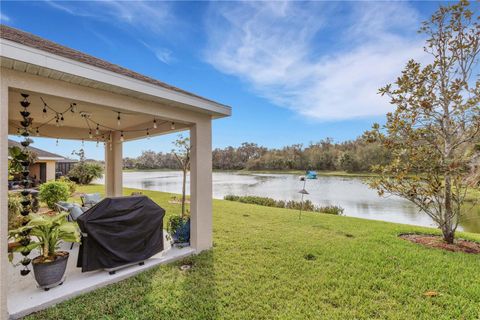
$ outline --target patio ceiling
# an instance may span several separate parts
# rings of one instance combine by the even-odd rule
[[[29,94],[30,105],[29,110],[33,119],[32,130],[33,137],[38,127],[38,136],[51,138],[72,139],[101,142],[107,140],[112,131],[122,131],[125,141],[132,140],[180,131],[188,129],[189,124],[182,121],[132,111],[81,101],[67,99],[60,97],[23,90],[11,89],[9,95],[9,134],[16,134],[22,118],[20,114],[21,108],[18,102],[22,99],[21,93]],[[57,126],[55,110],[63,115],[64,120],[62,125]],[[75,113],[69,110],[71,103],[75,103]],[[44,102],[48,105],[46,115],[43,111]],[[119,112],[121,120],[119,126],[117,117]],[[97,124],[99,130],[96,134]],[[157,128],[154,128],[156,122]]]

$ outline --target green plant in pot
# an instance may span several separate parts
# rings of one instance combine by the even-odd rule
[[[168,223],[168,229],[174,243],[180,246],[187,245],[190,241],[190,216],[183,217],[179,216],[171,216]]]
[[[80,236],[76,222],[69,222],[65,219],[69,213],[63,212],[54,216],[31,214],[31,219],[25,226],[9,231],[9,237],[14,239],[23,239],[21,236],[28,232],[32,239],[25,241],[20,241],[20,245],[13,250],[22,253],[31,251],[34,249],[39,249],[40,255],[31,260],[26,255],[19,263],[25,266],[31,262],[33,266],[34,274],[36,280],[40,288],[47,290],[62,283],[68,259],[69,253],[65,251],[59,251],[58,248],[61,241],[70,242],[80,242]]]

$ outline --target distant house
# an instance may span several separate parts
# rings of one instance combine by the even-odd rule
[[[43,183],[50,180],[54,180],[57,176],[62,175],[66,175],[73,165],[78,161],[64,158],[60,155],[49,152],[44,150],[29,146],[29,150],[35,153],[37,158],[36,162],[30,166],[30,175],[36,182]],[[8,142],[8,147],[17,146],[23,148],[20,143],[9,139]]]

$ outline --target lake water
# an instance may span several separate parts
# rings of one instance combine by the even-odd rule
[[[366,178],[348,177],[319,176],[317,180],[307,180],[306,189],[310,194],[304,197],[319,205],[339,205],[345,209],[344,215],[348,216],[425,226],[434,227],[433,221],[425,214],[420,213],[414,205],[405,200],[395,196],[379,197],[376,191],[369,188],[365,183]],[[222,172],[213,172],[213,198],[220,199],[229,194],[238,195],[252,195],[270,197],[279,200],[300,200],[301,196],[298,192],[303,186],[303,182],[299,181],[299,176],[290,174],[245,174]],[[181,193],[181,171],[149,171],[147,172],[123,172],[124,187],[152,190],[173,193]],[[480,208],[470,211],[460,225],[459,230],[480,233]],[[96,182],[103,183],[103,179]]]

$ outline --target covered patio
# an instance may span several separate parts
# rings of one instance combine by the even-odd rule
[[[144,267],[136,266],[112,276],[105,272],[82,273],[69,265],[76,262],[76,255],[72,255],[69,262],[67,282],[63,285],[46,292],[37,289],[32,275],[27,276],[21,285],[12,286],[12,268],[7,258],[8,215],[0,214],[0,273],[1,277],[0,306],[2,318],[21,316],[106,284],[118,281],[150,267],[208,249],[212,246],[212,132],[211,123],[213,119],[230,116],[231,108],[118,66],[10,27],[1,26],[0,125],[0,212],[7,212],[8,164],[8,135],[16,134],[19,127],[21,93],[28,94],[31,104],[29,108],[33,122],[31,128],[33,137],[37,136],[58,139],[72,139],[97,142],[105,147],[105,195],[110,196],[122,196],[122,148],[123,142],[144,139],[153,136],[188,130],[190,134],[191,148],[190,192],[191,196],[191,246],[183,249],[168,249],[146,262]],[[20,299],[30,299],[27,295],[34,296],[28,304]]]

